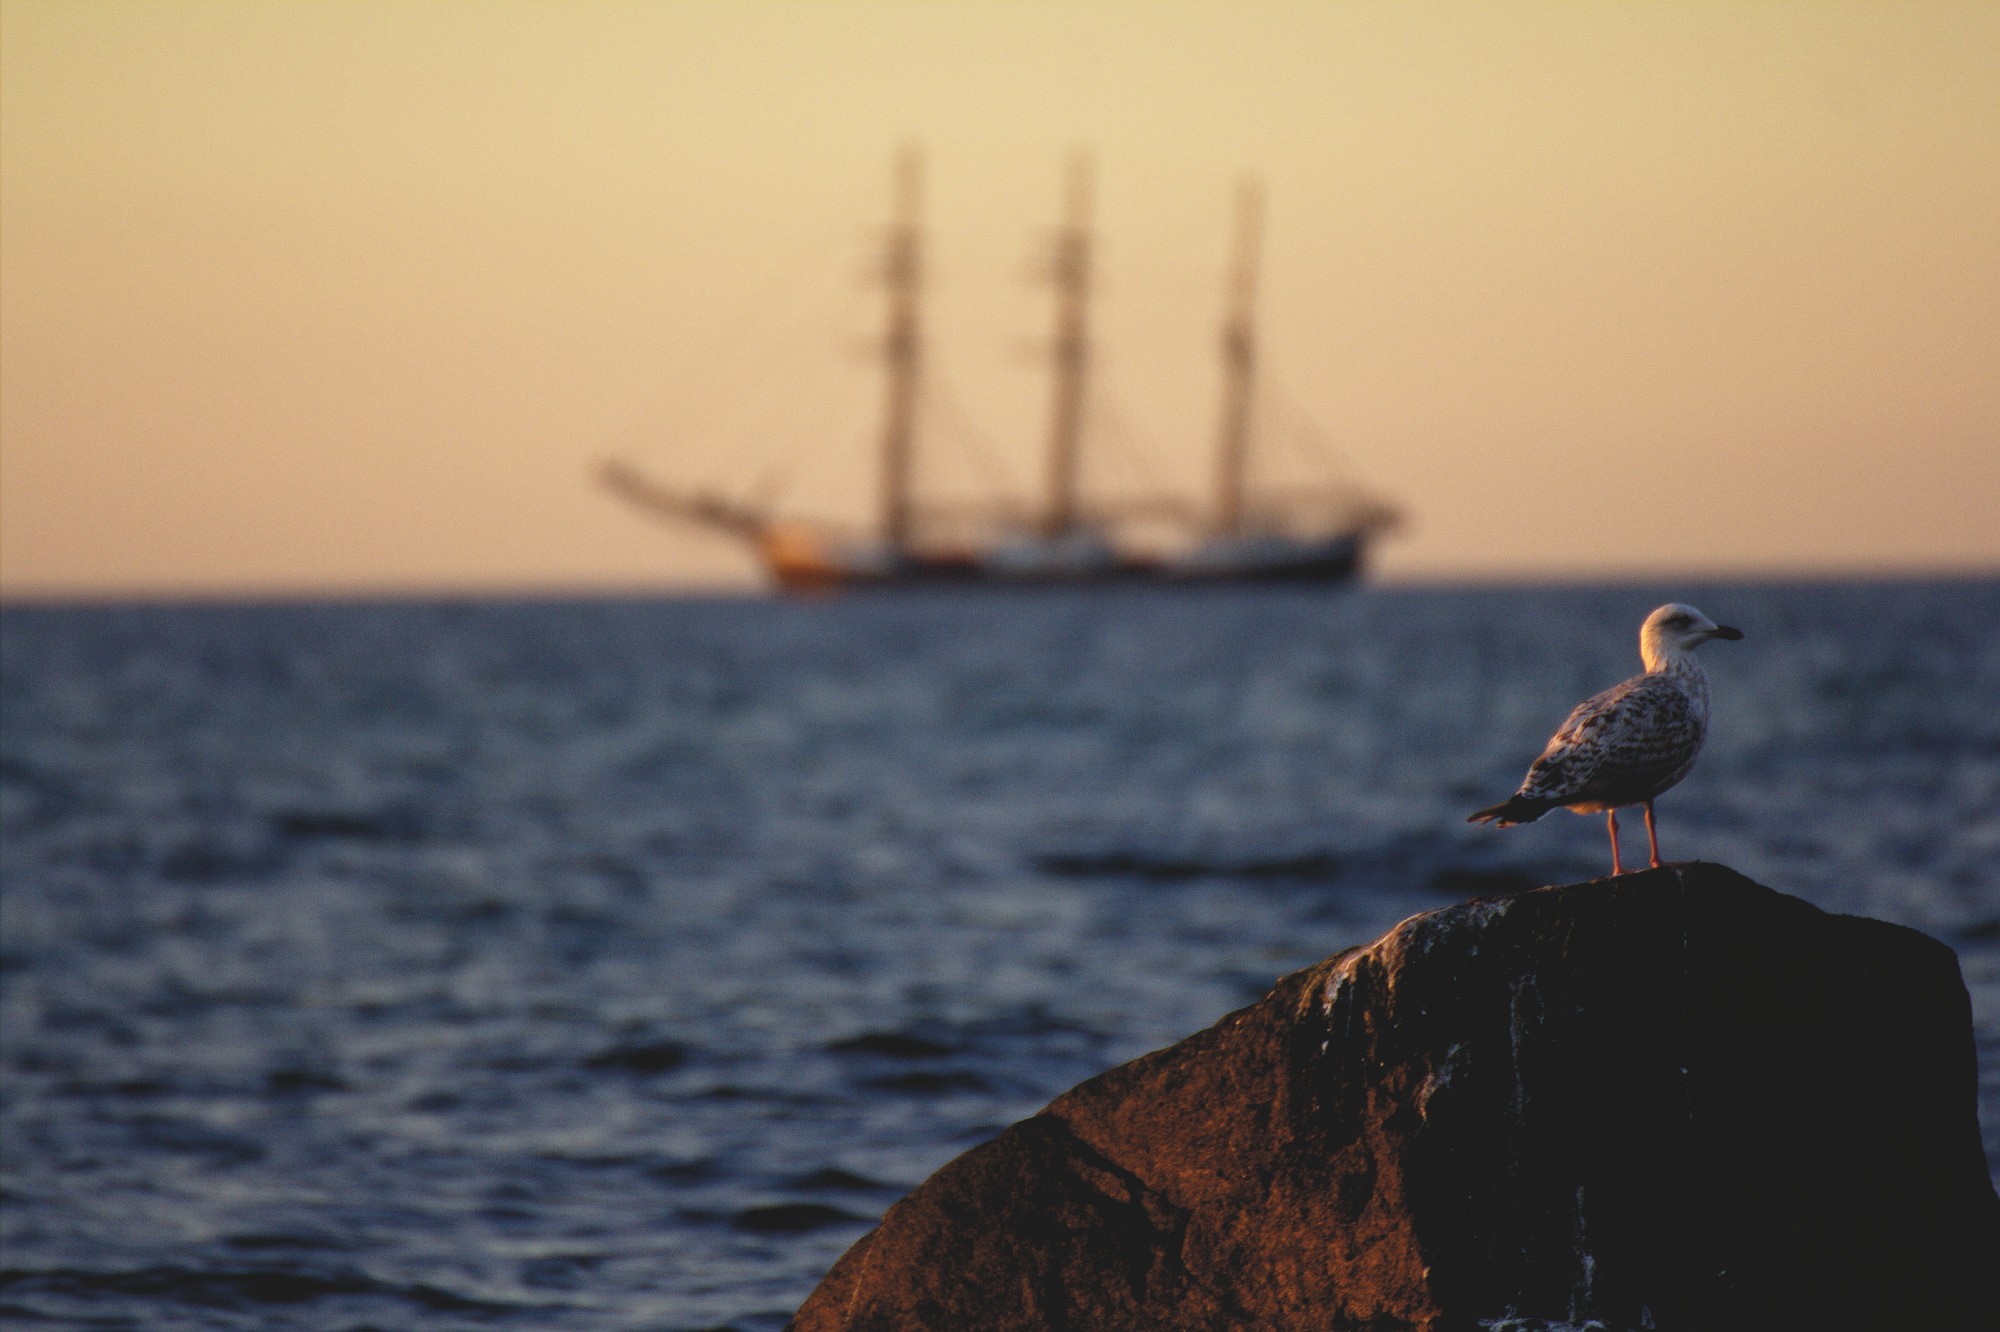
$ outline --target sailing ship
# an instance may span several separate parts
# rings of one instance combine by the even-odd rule
[[[779,588],[794,592],[945,585],[996,586],[1137,583],[1340,583],[1359,575],[1370,541],[1396,525],[1396,510],[1344,478],[1304,489],[1264,490],[1249,485],[1259,371],[1254,309],[1262,207],[1258,189],[1246,184],[1239,199],[1236,249],[1220,341],[1224,385],[1215,459],[1215,494],[1207,506],[1165,497],[1117,502],[1087,501],[1079,489],[1090,356],[1088,305],[1092,273],[1089,165],[1081,159],[1071,164],[1064,221],[1055,233],[1047,268],[1056,297],[1046,498],[1037,511],[1000,500],[978,506],[927,504],[912,490],[925,353],[922,332],[923,239],[920,219],[921,163],[908,149],[898,161],[894,218],[886,232],[881,268],[887,298],[877,523],[870,534],[844,533],[834,524],[781,515],[762,503],[665,486],[620,461],[602,463],[598,478],[609,489],[655,518],[710,529],[749,544]],[[1125,537],[1131,525],[1150,522],[1178,528],[1180,541],[1164,551],[1140,546]]]

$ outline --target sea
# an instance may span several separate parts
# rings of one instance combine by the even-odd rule
[[[0,1322],[28,1329],[403,1329],[777,1330],[844,1249],[928,1173],[1078,1082],[1257,1000],[1275,979],[1440,904],[1608,871],[1603,820],[1556,815],[1506,832],[1467,825],[1466,813],[1505,796],[1571,704],[1637,670],[1636,626],[1656,603],[1683,599],[1746,635],[1704,647],[1716,702],[1707,753],[1658,810],[1664,856],[1715,861],[1826,908],[1914,925],[1956,948],[1974,1005],[1986,1150],[2000,1165],[2000,579],[1905,582],[1421,588],[944,591],[835,597],[8,607],[0,629]],[[1644,828],[1628,818],[1627,863],[1644,864]]]

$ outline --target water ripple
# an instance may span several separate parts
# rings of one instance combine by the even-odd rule
[[[937,1165],[1088,1076],[1214,1021],[1277,978],[1431,905],[1603,872],[1602,823],[1558,817],[1503,834],[1464,826],[1464,813],[1505,793],[1571,702],[1634,669],[1634,627],[1651,604],[1689,598],[1750,634],[1712,655],[1717,721],[1701,767],[1660,805],[1664,850],[1718,860],[1826,907],[1910,923],[1958,947],[1975,1006],[1988,1154],[2000,1157],[2000,583],[852,598],[820,603],[740,601],[5,610],[0,645],[0,1206],[0,1308],[11,1323],[158,1329],[697,1329],[772,1332],[854,1237]]]

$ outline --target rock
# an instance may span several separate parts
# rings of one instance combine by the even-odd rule
[[[1695,864],[1469,903],[1411,918],[1378,940],[1283,979],[1266,998],[1184,1041],[1096,1077],[939,1170],[848,1251],[795,1316],[796,1332],[891,1329],[1519,1329],[1782,1331],[2000,1328],[2000,1208],[1980,1150],[1969,1002],[1950,949],[1905,927],[1825,913],[1713,865]]]

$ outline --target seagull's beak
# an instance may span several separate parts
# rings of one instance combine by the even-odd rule
[[[1731,627],[1718,625],[1708,634],[1710,638],[1732,641],[1741,640],[1744,636],[1741,630]]]

